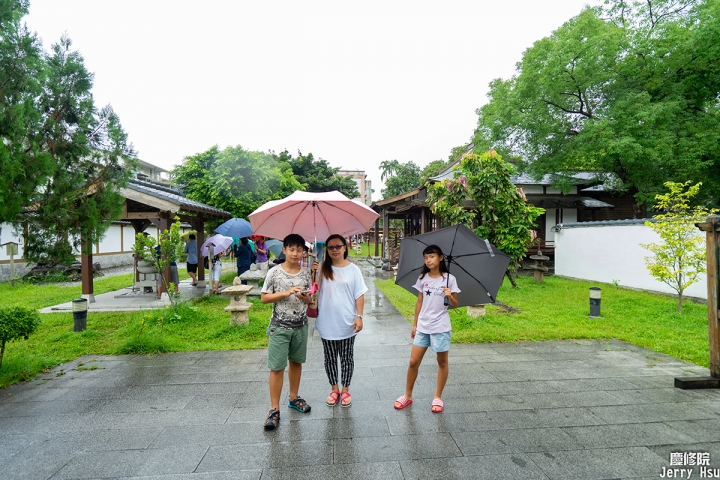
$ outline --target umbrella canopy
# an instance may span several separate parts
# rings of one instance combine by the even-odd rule
[[[197,231],[195,230],[191,230],[180,234],[180,239],[185,242],[189,241],[189,237],[192,233],[192,235],[197,235]]]
[[[462,292],[458,295],[459,306],[464,306],[494,302],[511,258],[498,250],[486,240],[479,237],[467,227],[461,224],[435,231],[402,239],[396,283],[416,295],[417,293],[413,286],[417,280],[424,264],[423,251],[428,245],[438,245],[443,252],[450,272],[456,277],[458,286]]]
[[[211,243],[214,244],[214,250],[215,254],[225,250],[232,244],[233,238],[217,234],[208,238],[201,246],[201,256],[208,256],[208,247]]]
[[[297,191],[284,199],[267,202],[248,216],[255,234],[275,238],[283,238],[291,233],[297,233],[307,240],[316,239],[325,239],[332,234],[337,234],[345,236],[366,232],[379,216],[376,212],[364,204],[351,200],[338,191],[316,193]]]
[[[248,237],[253,235],[252,227],[249,221],[241,218],[233,218],[218,226],[215,230],[215,232],[224,236],[239,238]]]
[[[265,243],[269,251],[273,253],[277,256],[279,257],[282,252],[283,244],[283,242],[278,240],[266,240]]]

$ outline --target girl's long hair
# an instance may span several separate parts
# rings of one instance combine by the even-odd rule
[[[331,234],[327,239],[325,243],[325,257],[323,261],[322,268],[322,275],[324,279],[334,280],[334,277],[332,267],[332,260],[328,254],[327,245],[332,239],[337,239],[341,240],[345,248],[343,257],[345,260],[348,256],[347,240],[344,237],[338,234]]]
[[[439,269],[442,274],[449,272],[445,261],[444,260],[444,255],[440,247],[436,245],[428,245],[423,251],[423,256],[429,254],[434,253],[441,257]],[[431,271],[423,262],[423,266],[421,272],[420,279],[424,278],[425,275]]]

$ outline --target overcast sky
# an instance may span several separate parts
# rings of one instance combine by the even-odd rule
[[[339,168],[365,170],[374,184],[374,200],[380,199],[380,163],[384,160],[412,161],[422,167],[436,159],[447,159],[451,148],[468,142],[477,121],[475,110],[487,101],[488,83],[495,78],[510,78],[526,49],[579,13],[586,4],[597,5],[601,0],[302,1],[72,0],[31,0],[30,14],[24,18],[29,28],[39,34],[47,51],[66,32],[85,59],[86,68],[95,74],[94,95],[98,107],[111,103],[142,160],[170,169],[185,157],[211,148],[240,145],[250,150],[312,153]]]

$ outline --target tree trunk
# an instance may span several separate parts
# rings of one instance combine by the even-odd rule
[[[683,293],[683,291],[682,290],[678,292],[678,313],[681,314],[682,314]]]
[[[505,274],[510,281],[513,287],[514,288],[518,288],[515,280],[510,269],[507,269],[505,273]]]
[[[5,342],[4,339],[1,343],[0,341],[0,368],[2,365],[2,361],[4,353],[5,346]]]

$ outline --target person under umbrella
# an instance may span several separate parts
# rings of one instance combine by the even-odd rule
[[[432,413],[441,413],[444,409],[442,394],[449,374],[448,355],[451,337],[451,322],[444,299],[447,299],[450,306],[457,307],[459,303],[457,293],[460,292],[455,277],[449,273],[442,250],[436,245],[430,245],[423,250],[424,265],[415,283],[414,287],[418,292],[413,326],[410,335],[414,340],[407,372],[405,393],[395,401],[394,408],[400,410],[412,404],[412,394],[420,365],[428,347],[432,347],[437,356],[438,370],[436,389],[431,408]]]
[[[332,407],[339,403],[343,407],[351,407],[352,399],[349,389],[354,370],[354,347],[355,337],[363,328],[364,295],[368,289],[359,268],[348,260],[348,247],[346,239],[340,235],[333,234],[326,241],[327,253],[320,272],[317,320],[314,327],[322,339],[325,370],[332,390],[326,400],[326,404]],[[342,385],[342,390],[338,388],[339,379]],[[340,362],[340,372],[338,372],[338,358]]]
[[[242,237],[239,245],[233,244],[232,246],[234,254],[237,260],[237,276],[240,277],[245,272],[249,270],[252,263],[252,252],[247,237]],[[247,281],[245,280],[240,281],[243,285],[247,285]]]

